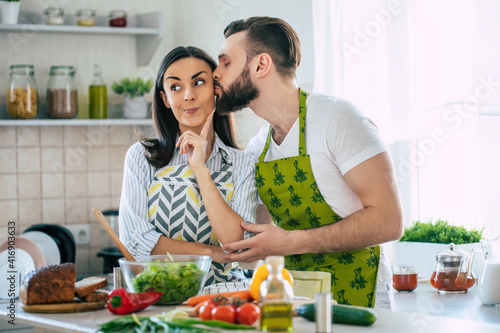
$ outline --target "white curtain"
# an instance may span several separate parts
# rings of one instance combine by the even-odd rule
[[[316,70],[315,74],[314,91],[338,96],[351,100],[376,122],[390,150],[395,167],[405,213],[405,224],[409,225],[412,221],[442,218],[458,225],[485,227],[485,237],[500,235],[500,212],[496,212],[500,199],[500,134],[500,69],[500,2],[493,0],[408,0],[313,0],[313,14]]]

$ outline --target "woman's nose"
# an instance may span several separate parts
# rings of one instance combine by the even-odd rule
[[[186,89],[185,98],[184,96],[185,101],[191,101],[195,99],[195,96],[192,89]]]

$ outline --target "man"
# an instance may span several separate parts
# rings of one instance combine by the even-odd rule
[[[269,122],[248,144],[247,150],[259,158],[256,168],[256,179],[260,198],[265,206],[259,205],[257,216],[258,226],[241,222],[243,228],[256,235],[252,238],[223,245],[227,259],[248,262],[264,258],[269,255],[286,255],[286,267],[293,270],[325,271],[332,274],[332,294],[339,303],[373,307],[380,250],[378,244],[399,239],[402,233],[402,213],[392,165],[386,148],[379,136],[376,126],[348,101],[320,94],[308,94],[297,87],[295,72],[301,61],[300,41],[294,29],[281,19],[266,17],[253,17],[230,23],[224,32],[225,40],[219,55],[219,65],[214,73],[218,98],[217,110],[232,112],[248,106],[258,115]]]

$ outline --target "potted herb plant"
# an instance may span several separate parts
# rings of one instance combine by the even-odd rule
[[[146,94],[150,91],[153,86],[153,81],[149,80],[145,81],[140,78],[133,79],[127,78],[123,78],[123,79],[112,84],[112,89],[116,94],[124,96],[124,112],[123,116],[126,118],[147,118],[147,105]]]
[[[20,5],[20,0],[0,0],[0,23],[9,24],[17,24],[18,20]]]
[[[471,253],[472,249],[480,246],[479,242],[483,237],[483,229],[479,230],[472,228],[468,229],[463,226],[456,226],[451,224],[445,220],[439,219],[434,222],[431,218],[427,222],[415,221],[410,227],[406,227],[403,235],[399,241],[394,244],[392,256],[393,263],[404,264],[417,264],[418,268],[418,275],[421,277],[430,278],[434,269],[435,258],[438,253],[449,248],[449,243],[454,243],[457,249]],[[477,255],[474,263],[473,270],[477,277],[481,273],[482,261]]]

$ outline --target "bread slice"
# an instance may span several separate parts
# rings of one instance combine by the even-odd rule
[[[108,299],[108,292],[110,291],[104,290],[97,290],[91,294],[83,297],[80,299],[84,302],[102,302],[100,301],[106,302]]]
[[[39,268],[28,273],[23,280],[22,284],[19,291],[19,297],[21,302],[27,305],[38,304],[61,303],[74,302],[76,271],[74,263],[66,263],[58,265],[52,265]]]
[[[87,277],[75,283],[76,291],[76,295],[81,298],[91,294],[97,290],[103,288],[107,286],[107,279],[104,277]]]

